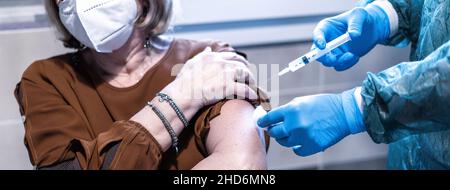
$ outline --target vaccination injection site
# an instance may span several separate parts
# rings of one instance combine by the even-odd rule
[[[174,184],[186,184],[194,179],[185,176],[181,170],[233,171],[240,170],[267,170],[270,175],[248,176],[251,183],[278,183],[277,172],[289,170],[291,175],[306,170],[445,170],[450,170],[450,0],[174,0],[0,0],[0,139],[0,170],[90,170],[179,170],[167,180]],[[217,177],[205,179],[204,184],[221,182]]]

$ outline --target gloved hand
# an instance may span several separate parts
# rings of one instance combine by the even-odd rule
[[[294,152],[298,155],[303,156],[308,156],[322,151],[335,144],[348,135],[365,131],[365,127],[362,120],[362,117],[354,97],[354,90],[350,90],[340,94],[329,94],[309,96],[296,98],[288,104],[273,110],[258,120],[258,126],[265,128],[268,127],[268,132],[270,136],[276,139],[279,144],[288,147],[293,147]]]
[[[338,71],[343,71],[349,69],[358,62],[360,58],[366,54],[378,44],[383,42],[389,38],[390,32],[390,26],[389,19],[386,13],[378,6],[369,4],[364,8],[355,8],[340,15],[322,20],[315,29],[313,33],[313,48],[325,49],[327,42],[331,41],[347,32],[353,40],[337,48],[330,53],[321,57],[318,61],[322,63],[324,66],[333,67]]]

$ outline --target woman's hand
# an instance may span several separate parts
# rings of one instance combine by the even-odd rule
[[[236,95],[242,98],[257,99],[257,93],[249,87],[255,85],[255,79],[246,65],[248,63],[243,57],[231,52],[216,53],[211,51],[211,48],[206,48],[205,50],[184,64],[182,68],[174,81],[165,87],[162,92],[170,96],[189,120],[204,106],[212,104],[229,97]],[[172,141],[169,134],[160,120],[150,108],[147,106],[130,119],[142,124],[152,135],[158,142],[164,152],[170,148]],[[151,102],[160,109],[173,128],[177,136],[182,132],[185,127],[174,111],[167,103],[161,102],[157,96]]]
[[[189,120],[199,109],[207,105],[213,104],[221,100],[232,97],[236,95],[241,98],[256,99],[258,94],[249,87],[255,85],[255,78],[247,67],[248,62],[241,56],[232,52],[212,52],[210,46],[202,52],[184,64],[175,80],[171,83],[162,91],[172,97],[185,113]]]

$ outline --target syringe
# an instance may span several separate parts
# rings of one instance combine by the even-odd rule
[[[309,63],[314,61],[318,59],[324,55],[330,52],[336,48],[342,45],[351,40],[351,39],[348,33],[345,33],[345,34],[341,36],[326,44],[326,48],[323,50],[321,50],[317,48],[294,60],[294,61],[290,62],[288,67],[279,72],[278,76],[281,76],[289,72],[294,72],[305,66]]]

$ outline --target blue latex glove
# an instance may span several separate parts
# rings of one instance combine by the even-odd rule
[[[268,127],[268,132],[270,136],[276,139],[279,144],[288,147],[293,147],[294,152],[298,155],[303,156],[308,156],[322,151],[335,144],[345,137],[351,134],[355,134],[365,130],[362,117],[354,97],[354,89],[340,94],[329,94],[309,96],[297,98],[288,104],[273,110],[258,120],[258,126],[265,128]]]
[[[383,42],[389,38],[390,32],[390,28],[389,19],[386,13],[378,6],[370,4],[364,8],[355,8],[340,15],[322,20],[315,29],[313,33],[313,48],[325,49],[326,43],[348,32],[352,40],[349,42],[337,48],[330,53],[317,60],[325,66],[333,67],[338,71],[343,71],[349,69],[358,62],[360,58],[366,54],[378,44]]]

